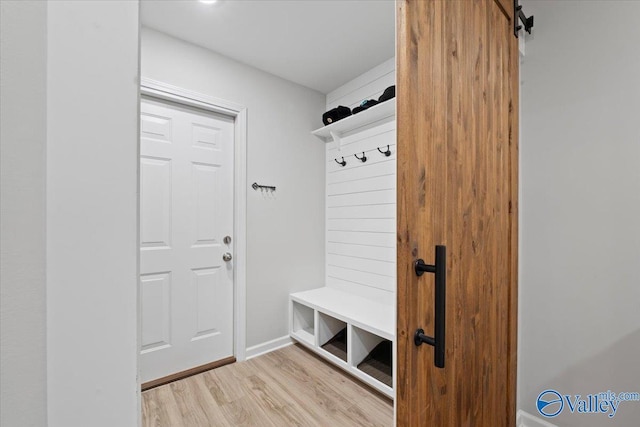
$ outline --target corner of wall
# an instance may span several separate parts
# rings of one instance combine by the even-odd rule
[[[46,216],[47,402],[48,424],[54,426],[86,425],[89,419],[94,427],[128,426],[137,425],[140,419],[139,386],[137,375],[137,261],[138,97],[139,91],[138,2],[96,2],[52,1],[48,3],[47,26]]]

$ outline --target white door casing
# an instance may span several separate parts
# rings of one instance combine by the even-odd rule
[[[234,192],[233,188],[234,121],[231,117],[151,98],[143,98],[141,102],[140,191],[140,231],[141,381],[146,382],[232,356],[234,352],[233,326],[234,312],[234,261],[223,262],[223,253],[233,253],[234,242],[225,245],[223,238],[234,234]]]

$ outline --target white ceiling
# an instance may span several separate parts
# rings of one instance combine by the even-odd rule
[[[210,5],[194,0],[170,1],[164,0],[142,1],[141,12],[142,24],[181,39],[207,48],[244,63],[324,93],[328,93],[364,72],[394,56],[395,50],[395,11],[394,0],[222,0]]]

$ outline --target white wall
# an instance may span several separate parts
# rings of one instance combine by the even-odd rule
[[[47,157],[47,372],[48,423],[49,427],[102,426],[132,426],[138,424],[137,339],[137,264],[138,76],[138,2],[101,2],[51,1],[48,6]]]
[[[46,63],[47,3],[38,1],[1,1],[0,6],[0,90],[1,94],[0,121],[1,142],[0,219],[1,250],[0,273],[0,338],[0,426],[46,426],[46,354],[45,221]]]
[[[142,76],[244,105],[248,110],[248,163],[247,182],[277,186],[274,197],[267,197],[249,187],[247,205],[247,347],[251,348],[271,340],[288,335],[288,293],[319,287],[324,284],[324,144],[310,134],[311,130],[320,127],[325,100],[322,94],[234,61],[215,53],[150,29],[142,28]]]
[[[640,127],[640,58],[638,54],[640,2],[540,2],[526,1],[525,12],[535,15],[534,36],[527,39],[526,55],[521,71],[522,132],[521,149],[521,188],[522,192],[520,314],[519,407],[536,416],[535,402],[539,392],[552,387],[563,393],[584,395],[604,391],[640,391],[640,268]],[[593,415],[570,415],[566,409],[552,422],[561,426],[636,426],[640,415],[640,402],[623,402],[614,419]]]

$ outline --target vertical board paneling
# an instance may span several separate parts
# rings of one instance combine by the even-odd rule
[[[493,0],[428,2],[406,0],[398,2],[398,197],[398,255],[397,368],[396,397],[398,426],[510,426],[515,424],[515,370],[517,310],[517,205],[517,108],[517,94],[518,52],[512,24],[499,3]],[[418,326],[430,335],[434,329],[433,276],[416,277],[412,263],[417,257],[433,261],[435,244],[447,246],[445,366],[441,369],[434,366],[433,348],[426,345],[417,348],[412,337]]]

